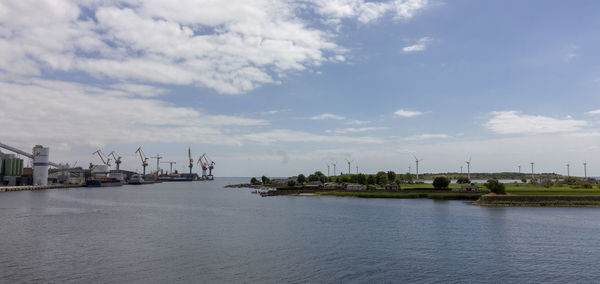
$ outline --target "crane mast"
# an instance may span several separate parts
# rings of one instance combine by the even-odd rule
[[[189,170],[190,178],[192,174],[193,162],[194,161],[191,155],[191,147],[189,147],[188,150],[189,166]]]
[[[138,153],[140,157],[143,169],[143,176],[147,175],[146,174],[146,168],[148,165],[147,159],[148,161],[148,159],[142,150],[140,146],[136,151],[135,153]]]
[[[121,158],[123,158],[114,152],[116,151],[110,151],[112,152],[107,155],[109,156],[113,155],[112,156],[115,162],[116,166],[116,170],[118,171],[120,170]]]
[[[91,154],[98,154],[103,164],[110,167],[111,166],[110,161],[111,160],[108,156],[104,155],[100,149]]]

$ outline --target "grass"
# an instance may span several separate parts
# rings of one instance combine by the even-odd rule
[[[595,206],[600,206],[600,201],[571,201],[553,200],[551,201],[540,201],[532,202],[510,201],[501,201],[481,202],[477,201],[476,204],[487,206],[512,206],[535,207],[572,207]]]
[[[478,193],[414,193],[392,192],[318,192],[317,195],[331,196],[348,197],[371,198],[396,198],[405,199],[426,198],[440,200],[476,200],[484,194]]]
[[[561,196],[589,196],[600,195],[600,189],[596,188],[590,189],[577,188],[573,188],[566,186],[561,187],[557,186],[546,188],[540,185],[524,184],[512,184],[508,183],[505,184],[507,193],[515,195],[530,195]]]

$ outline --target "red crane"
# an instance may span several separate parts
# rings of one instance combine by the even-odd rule
[[[143,176],[145,176],[145,172],[147,165],[148,167],[148,163],[147,161],[148,159],[143,152],[140,146],[136,151],[135,153],[139,153],[140,158],[142,163],[143,169]]]
[[[91,154],[98,154],[103,164],[109,166],[109,167],[111,166],[110,161],[111,160],[108,156],[104,155],[100,149]]]
[[[203,180],[207,179],[207,175],[206,172],[208,168],[207,162],[206,164],[205,161],[205,155],[207,154],[204,154],[198,158],[197,163],[198,164],[200,164],[202,169],[202,180]]]
[[[113,151],[106,156],[112,156],[115,162],[116,166],[116,170],[119,171],[120,169],[121,160],[121,156],[117,156],[119,155],[114,152],[116,151]]]

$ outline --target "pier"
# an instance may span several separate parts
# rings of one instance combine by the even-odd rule
[[[70,188],[81,187],[85,187],[85,185],[80,185],[74,184],[70,185],[58,184],[57,185],[35,186],[31,185],[25,186],[4,186],[0,187],[0,192],[15,191],[36,190],[41,190],[59,188]]]

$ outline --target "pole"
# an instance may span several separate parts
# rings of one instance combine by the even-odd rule
[[[570,164],[565,165],[567,166],[567,176],[570,177]]]
[[[535,178],[534,177],[534,162],[531,162],[531,172],[532,182]]]
[[[336,165],[334,162],[333,166],[334,170],[334,176],[336,176]]]
[[[520,175],[521,171],[521,165],[519,165],[518,168],[519,169],[518,172]]]
[[[329,178],[330,174],[330,166],[331,165],[327,164],[327,169],[328,175],[327,175]]]
[[[420,161],[416,160],[416,180],[419,180],[419,168],[418,165],[419,167],[419,162]]]
[[[584,162],[584,179],[587,179],[587,162]]]

